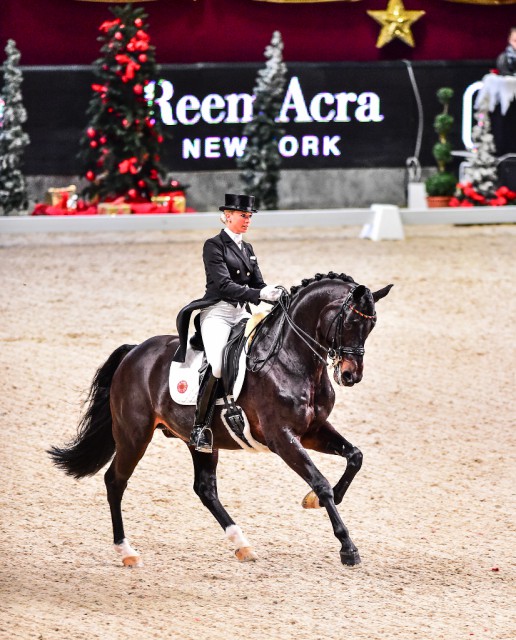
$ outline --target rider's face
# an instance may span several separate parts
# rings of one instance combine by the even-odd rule
[[[249,226],[253,214],[248,212],[239,211],[235,211],[225,210],[226,222],[226,226],[234,233],[241,234],[246,232]]]

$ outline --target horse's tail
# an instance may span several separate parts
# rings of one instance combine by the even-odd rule
[[[110,388],[114,374],[124,357],[133,349],[135,345],[122,345],[115,350],[98,370],[95,375],[86,402],[88,406],[79,424],[76,438],[63,448],[52,447],[47,451],[55,465],[61,468],[68,474],[78,479],[87,476],[96,474],[112,457],[115,451],[115,443],[112,433],[112,418],[110,408]]]

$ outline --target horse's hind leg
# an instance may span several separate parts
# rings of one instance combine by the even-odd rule
[[[235,546],[235,554],[239,561],[255,561],[257,557],[239,526],[234,522],[222,505],[218,497],[216,471],[218,460],[218,451],[214,450],[211,454],[196,451],[193,447],[189,447],[192,456],[194,467],[194,490],[203,504],[212,514],[224,530],[228,539]]]
[[[346,470],[333,489],[334,495],[334,501],[336,505],[340,504],[348,488],[361,467],[363,456],[360,450],[349,442],[338,433],[330,423],[326,422],[316,433],[310,433],[302,439],[303,446],[309,449],[312,449],[322,453],[343,456],[347,461]],[[303,498],[302,505],[305,508],[318,508],[320,505],[317,497],[313,491]]]
[[[141,437],[129,442],[127,438],[117,442],[116,453],[104,477],[111,514],[113,530],[114,548],[121,558],[124,566],[144,566],[139,553],[132,547],[125,536],[121,506],[122,500],[127,484],[139,461],[143,456],[152,437],[152,430],[149,428],[149,435],[145,438]]]
[[[321,506],[326,509],[333,528],[334,534],[341,543],[340,555],[342,563],[351,566],[359,564],[361,560],[357,549],[350,537],[349,533],[336,508],[331,485],[315,465],[298,439],[289,429],[285,428],[276,432],[273,439],[267,442],[269,448],[281,457],[299,476],[305,480],[315,493]]]

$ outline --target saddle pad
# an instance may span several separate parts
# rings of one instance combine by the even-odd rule
[[[174,402],[183,405],[196,405],[199,388],[199,373],[203,360],[203,352],[192,349],[188,341],[188,346],[184,363],[172,362],[170,369],[169,380],[169,387],[171,396]],[[235,400],[238,398],[244,382],[246,370],[246,355],[245,350],[242,350],[239,360],[239,368],[234,387],[234,392],[233,396]],[[223,400],[219,399],[216,404],[223,404]]]

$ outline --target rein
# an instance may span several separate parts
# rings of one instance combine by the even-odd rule
[[[349,291],[341,307],[330,324],[326,337],[327,339],[334,324],[335,328],[330,348],[326,348],[294,322],[288,313],[292,299],[286,289],[280,286],[282,293],[280,298],[269,315],[258,325],[252,330],[255,334],[248,352],[248,359],[247,370],[254,372],[261,371],[266,364],[277,354],[282,344],[285,320],[293,331],[312,352],[317,359],[325,366],[337,366],[342,359],[344,355],[354,355],[363,356],[365,352],[364,347],[345,347],[341,345],[342,329],[350,312],[355,313],[364,318],[376,321],[376,313],[369,315],[360,312],[355,306],[351,306],[352,295],[357,285]],[[259,343],[258,336],[265,328],[266,324],[277,316],[276,310],[281,311],[278,330],[270,348],[262,359],[255,359],[251,365],[251,355],[252,347]],[[324,353],[324,357],[319,354],[316,349]],[[332,362],[327,362],[329,357]]]

